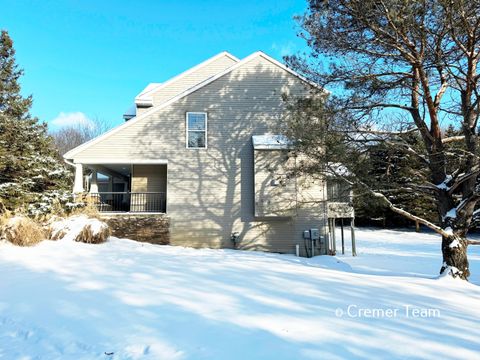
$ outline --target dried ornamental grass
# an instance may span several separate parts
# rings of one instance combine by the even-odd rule
[[[97,244],[105,242],[111,234],[110,230],[107,224],[96,219],[90,219],[88,223],[84,226],[80,233],[79,233],[75,239],[75,241],[80,242],[92,244]]]
[[[44,230],[38,224],[32,220],[26,217],[21,216],[18,216],[8,219],[2,228],[2,237],[6,240],[15,245],[22,246],[32,246],[40,242],[46,238],[46,234]]]
[[[81,242],[95,244],[102,243],[106,241],[110,235],[110,228],[106,223],[94,218],[89,218],[85,215],[77,215],[64,219],[58,219],[49,224],[49,240],[59,240],[64,239],[64,240]]]

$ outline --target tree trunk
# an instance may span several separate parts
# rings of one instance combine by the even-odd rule
[[[467,250],[468,242],[466,238],[462,238],[455,235],[447,237],[443,235],[442,240],[442,244],[443,264],[440,271],[441,274],[446,274],[466,280],[467,280],[470,274],[467,256]]]

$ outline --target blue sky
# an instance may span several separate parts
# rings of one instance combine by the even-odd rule
[[[32,114],[49,123],[54,128],[52,121],[62,114],[64,121],[77,121],[83,117],[101,119],[113,125],[121,124],[123,112],[132,104],[134,96],[149,82],[161,82],[224,50],[242,58],[257,50],[262,50],[281,61],[283,55],[304,49],[304,41],[297,37],[298,28],[292,17],[305,12],[306,2],[302,0],[242,1],[215,1],[211,0],[193,1],[118,1],[106,0],[50,1],[0,0],[0,28],[8,30],[13,39],[17,53],[17,62],[25,71],[22,83],[24,95],[32,94],[34,99]]]

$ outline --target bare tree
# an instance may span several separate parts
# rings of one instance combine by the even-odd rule
[[[299,19],[303,30],[301,34],[307,41],[312,53],[306,56],[293,56],[286,59],[289,65],[332,91],[331,99],[321,105],[313,105],[315,101],[305,100],[296,104],[296,114],[290,123],[290,135],[298,137],[298,147],[316,159],[316,167],[343,162],[351,170],[340,174],[336,165],[329,170],[379,199],[393,211],[427,226],[442,236],[443,264],[440,271],[466,280],[470,274],[467,256],[467,234],[476,215],[475,206],[480,199],[480,163],[478,155],[479,77],[477,66],[480,55],[480,5],[478,1],[453,0],[310,0],[308,11]],[[392,189],[377,189],[368,178],[368,148],[381,142],[402,151],[403,155],[420,165],[404,186],[414,193],[428,194],[434,203],[438,214],[438,225],[399,207],[396,203],[395,191],[402,191],[398,184],[392,184]],[[455,124],[462,134],[446,139],[441,130],[442,122]],[[415,132],[420,140],[414,147],[409,136]],[[325,151],[317,151],[324,144],[328,144]],[[453,143],[461,144],[453,149]]]
[[[94,118],[91,123],[81,123],[69,126],[62,127],[59,129],[51,133],[51,135],[54,139],[55,144],[61,156],[68,151],[102,134],[110,129],[110,125],[106,122],[98,118]]]

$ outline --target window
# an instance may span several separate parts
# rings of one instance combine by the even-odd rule
[[[207,114],[200,112],[187,112],[186,117],[186,148],[207,148]]]
[[[328,201],[335,202],[351,202],[351,189],[346,182],[339,180],[332,179],[327,181],[327,197]]]

